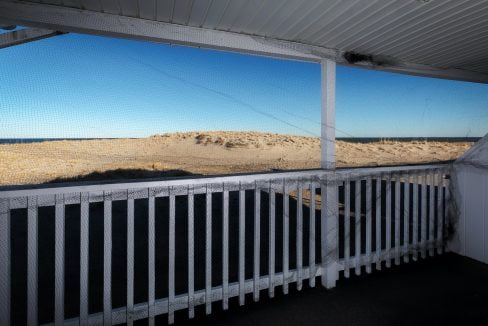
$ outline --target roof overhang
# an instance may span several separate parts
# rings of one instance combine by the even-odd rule
[[[313,62],[319,62],[324,59],[332,59],[339,64],[358,67],[430,77],[484,83],[488,83],[488,74],[451,67],[443,67],[406,61],[396,58],[374,53],[366,57],[374,57],[378,60],[365,60],[351,61],[345,54],[349,52],[343,50],[288,40],[277,39],[261,36],[171,23],[83,9],[72,8],[58,5],[49,5],[24,1],[1,0],[0,5],[0,21],[9,24],[13,24],[58,31],[90,34],[189,46],[289,59]]]
[[[49,30],[37,28],[24,28],[26,29],[15,30],[5,33],[0,34],[0,49],[8,47],[26,43],[42,39],[62,34],[64,33],[60,32]]]

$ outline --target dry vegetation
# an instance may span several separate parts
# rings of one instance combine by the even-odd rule
[[[320,142],[318,138],[277,134],[252,132],[190,132],[163,134],[141,139],[88,140],[78,141],[53,141],[40,143],[0,145],[0,185],[41,183],[77,179],[81,180],[172,176],[190,174],[221,174],[278,170],[318,168],[320,164]],[[473,143],[459,143],[419,141],[407,142],[385,140],[380,142],[363,144],[337,141],[337,163],[339,167],[390,165],[442,161],[455,159],[470,147]]]

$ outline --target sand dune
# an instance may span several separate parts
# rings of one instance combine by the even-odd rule
[[[75,179],[99,179],[153,177],[193,174],[221,174],[278,170],[318,168],[320,164],[320,138],[255,132],[235,132],[213,131],[211,132],[187,132],[162,134],[140,139],[87,140],[79,141],[53,141],[40,143],[0,145],[0,185],[32,184]],[[472,143],[431,142],[419,141],[408,142],[390,141],[363,144],[337,141],[337,166],[344,167],[390,165],[443,161],[455,159],[470,147]]]

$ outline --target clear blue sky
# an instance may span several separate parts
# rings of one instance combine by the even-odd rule
[[[223,52],[83,35],[69,34],[0,50],[0,138],[67,137],[142,137],[164,132],[198,130],[251,130],[308,135],[320,135],[320,67],[316,64],[282,60]],[[488,85],[424,78],[342,67],[337,68],[337,82],[337,136],[374,137],[427,136],[481,136],[488,132]]]

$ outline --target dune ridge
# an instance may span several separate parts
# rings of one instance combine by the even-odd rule
[[[195,174],[203,175],[318,168],[320,164],[320,138],[312,137],[245,131],[195,131],[157,134],[146,138],[131,139],[71,140],[21,144],[0,144],[0,185],[33,184],[60,181],[121,178],[158,177]],[[355,143],[344,141],[336,141],[337,167],[346,167],[392,165],[435,162],[455,159],[470,147],[473,143],[414,141],[385,141],[370,143]]]

